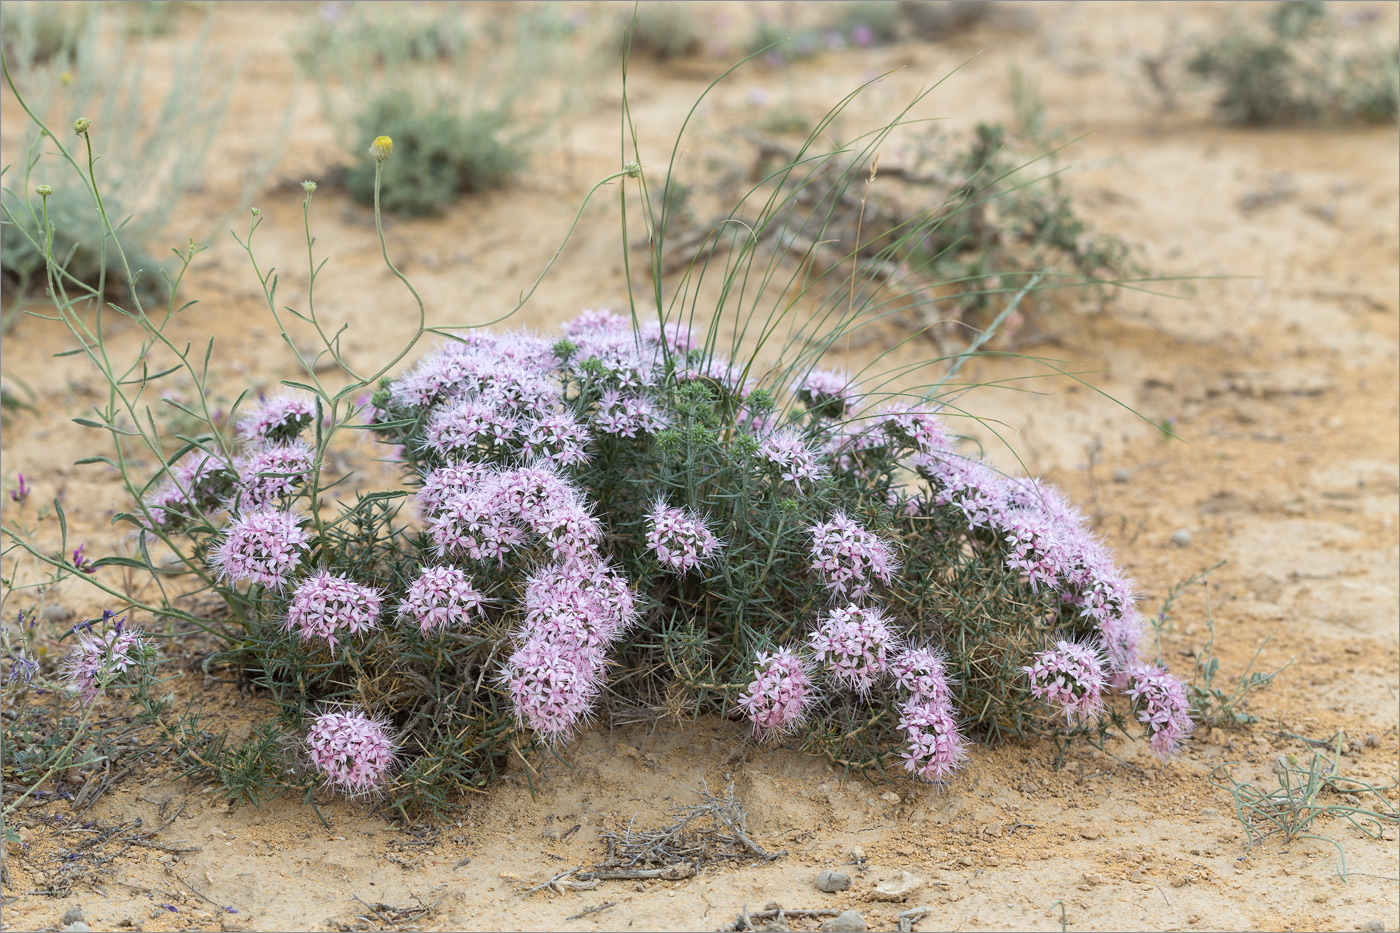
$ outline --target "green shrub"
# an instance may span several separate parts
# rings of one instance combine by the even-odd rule
[[[1340,47],[1334,24],[1324,3],[1299,1],[1277,3],[1270,16],[1266,36],[1239,31],[1200,45],[1187,63],[1189,71],[1220,86],[1215,108],[1225,122],[1254,126],[1299,122],[1315,123],[1386,122],[1395,120],[1400,109],[1400,46],[1346,52]]]
[[[700,46],[700,34],[693,7],[690,3],[664,0],[660,2],[640,3],[635,9],[635,15],[631,9],[621,18],[622,27],[630,30],[630,47],[632,54],[649,57],[658,61],[663,61],[697,52]]]
[[[349,193],[364,205],[372,201],[372,169],[364,167],[363,140],[389,134],[395,141],[396,171],[384,187],[382,208],[408,217],[442,212],[460,195],[497,188],[528,167],[533,143],[588,87],[589,71],[584,42],[573,42],[574,25],[555,4],[515,4],[502,9],[436,4],[422,8],[351,3],[292,37],[293,52],[306,74],[316,82],[326,117],[339,131],[350,168],[346,177]]]

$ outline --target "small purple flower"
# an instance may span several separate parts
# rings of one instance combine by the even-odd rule
[[[842,512],[836,512],[830,521],[812,526],[807,531],[812,536],[811,554],[813,571],[819,574],[833,594],[855,599],[870,594],[873,578],[888,586],[900,564],[891,546],[850,519]]]
[[[115,625],[106,631],[94,632],[89,624],[84,632],[78,632],[78,642],[64,661],[63,674],[70,686],[78,691],[84,704],[94,700],[109,678],[128,671],[151,652],[140,632],[123,628],[124,617]]]
[[[1031,666],[1021,669],[1029,676],[1032,695],[1053,707],[1072,725],[1096,721],[1103,710],[1103,692],[1107,685],[1105,677],[1103,661],[1097,649],[1090,645],[1060,640],[1055,646],[1036,655]]]
[[[356,583],[348,577],[331,573],[323,569],[306,578],[294,592],[284,625],[298,634],[304,642],[319,638],[326,640],[331,651],[335,650],[338,637],[343,634],[358,635],[378,627],[384,595],[377,589]]]
[[[498,494],[501,486],[498,482],[485,483],[448,497],[430,523],[429,534],[439,558],[464,557],[483,562],[495,561],[503,565],[506,556],[526,542],[525,533],[516,522],[516,514],[507,498]]]
[[[906,769],[923,781],[941,782],[958,767],[966,756],[965,741],[959,730],[949,705],[935,701],[910,700],[901,709],[901,717],[897,727],[906,735],[907,745],[903,756]]]
[[[316,717],[308,733],[307,746],[312,764],[324,776],[326,785],[353,797],[371,794],[381,789],[396,764],[395,744],[389,734],[386,721],[369,717],[355,707],[345,711],[326,711]]]
[[[1127,671],[1127,692],[1139,721],[1147,728],[1151,749],[1164,758],[1176,752],[1184,738],[1195,728],[1190,716],[1190,705],[1183,682],[1161,667],[1138,665]]]
[[[38,664],[23,654],[13,654],[11,667],[6,683],[13,684],[20,682],[29,685],[38,669]]]
[[[890,672],[890,658],[899,648],[899,639],[882,613],[877,609],[852,605],[831,610],[818,619],[817,627],[808,639],[816,658],[830,669],[835,677],[863,694],[869,692],[878,678]]]
[[[17,488],[10,491],[10,497],[12,501],[22,503],[28,498],[29,492],[23,473],[17,473]]]
[[[877,423],[882,430],[899,442],[910,445],[926,455],[942,455],[952,453],[954,443],[944,426],[941,417],[936,411],[923,407],[909,404],[893,405],[882,412]]]
[[[303,393],[284,392],[261,400],[238,421],[238,436],[246,442],[264,442],[279,443],[291,441],[305,428],[315,421],[315,402]]]
[[[648,343],[665,344],[673,354],[683,354],[697,345],[692,330],[689,326],[677,321],[665,323],[664,332],[661,324],[656,322],[649,323],[642,328],[642,339]]]
[[[90,574],[95,573],[97,568],[94,565],[92,561],[84,556],[85,544],[81,544],[72,552],[72,564],[75,569],[83,573]]]
[[[482,595],[473,586],[463,571],[453,567],[431,567],[423,569],[419,577],[409,587],[405,599],[399,607],[399,612],[417,622],[423,635],[444,630],[451,626],[465,626],[473,613],[480,615],[484,602]]]
[[[654,553],[661,564],[684,574],[712,558],[722,546],[703,518],[694,512],[668,507],[663,499],[657,499],[647,518],[647,545]]]
[[[236,495],[239,509],[249,511],[270,508],[294,494],[297,488],[303,484],[311,468],[314,458],[313,450],[303,441],[294,438],[283,444],[266,444],[260,449],[243,458],[238,464],[237,471],[240,477]]]
[[[913,700],[939,702],[950,705],[952,701],[951,685],[954,681],[947,672],[947,659],[942,653],[927,647],[910,647],[898,652],[889,663],[889,671],[900,688],[909,692]]]
[[[310,539],[306,530],[302,528],[302,518],[293,512],[266,510],[249,513],[231,522],[223,540],[210,555],[210,562],[225,582],[250,580],[274,591],[285,587],[292,573],[300,563]]]
[[[774,652],[759,652],[756,659],[755,678],[738,701],[754,724],[755,732],[760,740],[770,733],[785,733],[795,730],[799,726],[814,700],[811,677],[807,664],[792,647],[783,647]]]
[[[814,482],[828,473],[826,467],[818,461],[817,451],[809,446],[798,429],[791,427],[765,435],[760,443],[758,455],[778,468],[781,479],[793,483],[800,491],[804,480]]]

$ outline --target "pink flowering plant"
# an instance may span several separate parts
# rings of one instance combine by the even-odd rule
[[[768,261],[755,252],[765,230],[789,229],[798,211],[821,241],[823,219],[792,196],[740,203],[714,246],[674,276],[664,258],[667,204],[653,204],[639,153],[602,182],[640,199],[653,233],[649,294],[631,293],[618,310],[587,309],[550,335],[464,323],[429,327],[425,303],[381,248],[417,322],[407,340],[364,366],[343,356],[340,331],[317,310],[310,224],[315,184],[303,186],[309,257],[305,307],[287,308],[253,249],[257,211],[240,237],[280,336],[294,350],[293,325],[319,335],[320,347],[276,390],[238,398],[226,420],[210,400],[208,362],[165,332],[179,309],[107,308],[53,278],[57,315],[107,382],[107,401],[79,422],[110,437],[114,454],[91,459],[117,469],[133,505],[117,517],[131,532],[132,552],[93,561],[90,583],[136,611],[220,638],[227,648],[205,663],[237,665],[282,711],[240,746],[202,730],[172,730],[179,755],[244,800],[281,790],[379,797],[400,813],[447,809],[493,779],[511,754],[559,747],[619,704],[747,720],[755,740],[786,740],[859,768],[899,764],[920,781],[947,782],[965,760],[969,743],[1032,735],[1100,737],[1113,727],[1136,731],[1167,755],[1191,728],[1181,684],[1166,670],[1142,667],[1136,591],[1081,513],[1048,483],[1000,472],[959,445],[958,356],[930,384],[894,391],[878,359],[855,374],[827,367],[821,358],[843,338],[888,314],[871,287],[887,259],[942,222],[935,211],[829,281],[808,282],[801,262],[765,271],[770,310],[760,312],[738,283]],[[818,152],[819,127],[799,159],[779,170],[786,182],[821,181],[836,204],[899,120],[837,152]],[[171,436],[129,386],[135,373],[150,386],[175,373],[201,387],[191,403],[168,403],[203,430]],[[119,313],[143,334],[137,361],[123,365],[105,351],[103,314]],[[370,481],[336,465],[368,438],[398,477]],[[147,601],[117,587],[107,570],[148,573],[164,595]],[[89,127],[81,129],[86,166],[53,139],[101,204]],[[724,297],[701,314],[694,297],[713,274]],[[377,187],[393,148],[382,136],[371,148]],[[119,636],[97,645],[111,671],[128,647]],[[7,527],[13,544],[52,562],[31,538]],[[1023,295],[988,285],[1012,309]]]

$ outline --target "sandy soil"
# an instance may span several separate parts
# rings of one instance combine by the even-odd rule
[[[1059,769],[1050,743],[973,748],[969,765],[941,796],[902,777],[869,784],[792,750],[749,748],[740,722],[618,724],[588,733],[528,783],[522,767],[450,823],[404,830],[364,806],[324,800],[318,810],[287,800],[238,810],[157,760],[142,760],[85,815],[88,830],[62,829],[63,803],[25,810],[24,844],[9,852],[3,923],[7,929],[55,928],[76,904],[94,929],[721,929],[746,907],[858,909],[872,929],[895,929],[897,913],[924,905],[923,929],[1396,929],[1400,862],[1394,830],[1376,842],[1334,821],[1320,827],[1345,847],[1350,880],[1338,878],[1336,850],[1316,838],[1246,847],[1230,796],[1207,780],[1216,765],[1232,760],[1238,777],[1271,785],[1274,758],[1345,732],[1344,770],[1383,784],[1397,779],[1400,438],[1397,427],[1400,159],[1395,129],[1236,131],[1211,123],[1208,97],[1184,92],[1176,110],[1163,112],[1139,63],[1179,35],[1204,34],[1259,11],[1202,4],[1039,4],[946,43],[843,50],[779,70],[756,67],[720,89],[700,113],[694,162],[761,115],[754,90],[819,111],[874,72],[904,66],[870,93],[871,123],[967,61],[922,107],[954,130],[1011,117],[1010,66],[1037,81],[1049,125],[1088,135],[1065,156],[1076,203],[1096,226],[1131,238],[1154,273],[1205,277],[1186,299],[1126,291],[1108,311],[1064,314],[1033,352],[1075,362],[1090,382],[1155,421],[1174,419],[1181,444],[1097,394],[1061,380],[1033,392],[976,392],[968,406],[1009,426],[1018,455],[1085,505],[1152,607],[1181,579],[1225,559],[1209,588],[1223,680],[1239,676],[1263,638],[1262,670],[1293,664],[1246,706],[1261,722],[1239,730],[1202,730],[1164,767],[1140,744],[1072,749]],[[557,244],[588,184],[616,168],[618,85],[610,79],[513,188],[467,201],[442,219],[392,223],[390,245],[441,321],[479,320],[509,306]],[[71,463],[92,453],[92,437],[67,420],[98,399],[93,376],[71,358],[54,360],[67,335],[43,321],[23,319],[4,337],[4,368],[37,390],[41,413],[8,420],[1,445],[6,489],[22,470],[40,499],[63,495],[72,535],[98,555],[122,546],[106,518],[120,503],[113,477]],[[204,189],[186,201],[176,235],[226,226],[242,163],[268,142],[268,117],[289,104],[295,69],[281,39],[317,12],[314,6],[244,4],[220,7],[215,51],[244,61]],[[601,860],[603,830],[658,825],[702,785],[718,791],[732,784],[757,842],[788,856],[760,866],[711,869],[684,881],[603,882],[590,891],[524,893],[564,870]],[[246,258],[225,234],[195,264],[186,292],[202,302],[180,326],[190,340],[217,336],[217,383],[227,392],[273,384],[294,362],[271,328]],[[381,265],[369,213],[328,189],[313,202],[318,251],[332,258],[317,300],[349,323],[350,359],[369,361],[408,320],[406,297]],[[285,301],[305,294],[297,181],[325,175],[341,156],[308,88],[294,98],[294,130],[261,207],[260,257],[286,269]],[[544,329],[626,293],[611,204],[587,211],[577,238],[517,321]],[[636,121],[659,167],[687,107],[728,60],[700,57],[634,69]],[[1206,637],[1204,592],[1195,587],[1178,604],[1162,655],[1187,678]],[[261,701],[190,673],[180,688],[236,730],[257,717]],[[906,871],[923,883],[903,904],[874,900],[874,885]],[[47,599],[82,616],[101,610],[94,594],[70,585]],[[160,848],[121,848],[133,820],[158,826]],[[823,867],[851,873],[850,890],[824,895],[812,882]],[[1017,376],[1027,364],[990,360],[973,374],[983,381]],[[9,94],[2,99],[8,161],[22,126]],[[738,22],[745,12],[717,4],[703,15]],[[1387,4],[1375,28],[1395,33],[1398,9]],[[817,929],[820,919],[788,918],[792,929]]]

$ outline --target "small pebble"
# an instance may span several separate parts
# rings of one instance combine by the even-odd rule
[[[52,604],[44,607],[41,613],[41,617],[42,621],[49,622],[64,623],[69,621],[73,618],[73,614],[72,610],[65,606],[57,604]]]
[[[817,875],[815,883],[817,889],[825,893],[834,893],[848,889],[851,885],[851,877],[844,872],[829,870],[823,870]]]
[[[65,912],[62,918],[61,923],[65,926],[75,923],[85,921],[85,916],[81,906],[74,905]]]
[[[1116,483],[1128,483],[1131,478],[1130,472],[1124,468],[1117,468],[1113,474],[1113,481]]]
[[[1180,529],[1172,534],[1171,542],[1174,546],[1181,547],[1187,547],[1191,545],[1193,540],[1192,534],[1188,531],[1184,529]]]
[[[862,914],[854,910],[847,910],[835,917],[825,920],[821,926],[822,933],[865,933],[867,928]]]
[[[91,933],[91,928],[85,921],[79,920],[61,928],[61,933]]]
[[[1382,933],[1387,929],[1384,921],[1377,919],[1371,919],[1362,924],[1361,928],[1364,933]]]

